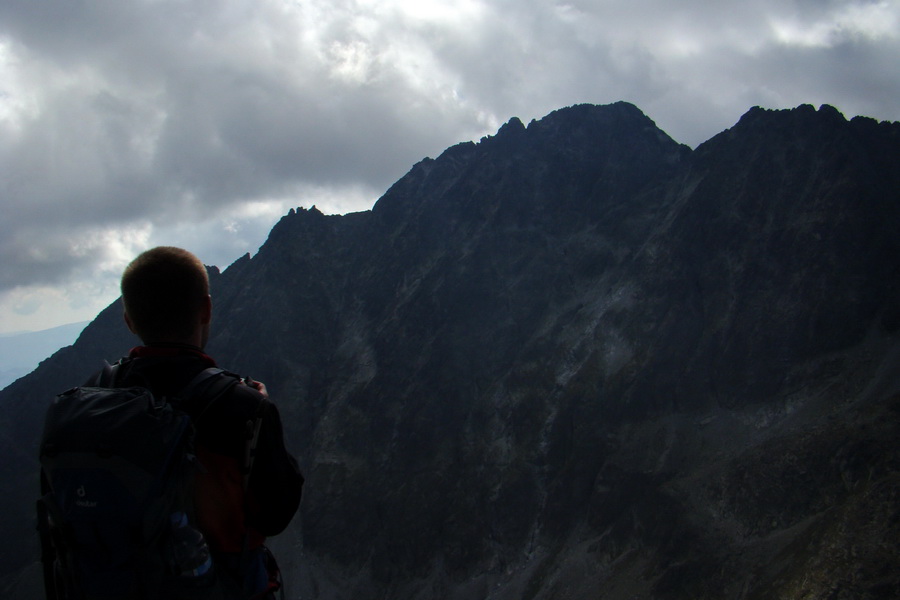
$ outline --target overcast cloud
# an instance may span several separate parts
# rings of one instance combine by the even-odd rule
[[[326,214],[365,210],[416,162],[453,144],[491,134],[513,115],[527,122],[568,104],[631,101],[678,141],[694,146],[735,123],[749,107],[788,108],[802,103],[834,105],[849,118],[860,114],[884,120],[900,120],[900,0],[870,1],[828,0],[679,0],[545,0],[313,0],[290,2],[279,0],[1,0],[0,11],[0,331],[40,329],[91,318],[117,296],[117,277],[128,260],[141,250],[159,244],[184,245],[208,263],[224,267],[246,252],[255,252],[274,223],[291,207],[316,205]]]

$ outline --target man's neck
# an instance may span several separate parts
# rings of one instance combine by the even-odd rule
[[[132,348],[128,355],[132,358],[164,358],[193,357],[198,358],[206,362],[211,366],[216,366],[215,360],[204,353],[202,349],[196,346],[187,344],[171,342],[159,342],[142,345]]]
[[[203,353],[203,348],[194,343],[178,341],[152,341],[150,342],[146,342],[142,345],[149,348],[173,348],[190,350]]]

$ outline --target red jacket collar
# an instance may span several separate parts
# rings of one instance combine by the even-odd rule
[[[149,344],[151,345],[139,346],[132,348],[129,354],[129,358],[168,358],[182,356],[193,356],[201,359],[211,367],[217,366],[215,360],[206,354],[199,348],[194,346],[183,344]]]

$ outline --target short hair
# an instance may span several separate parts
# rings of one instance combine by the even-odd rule
[[[121,280],[121,291],[125,311],[136,334],[145,342],[183,339],[192,335],[197,325],[197,318],[203,308],[209,293],[209,281],[205,266],[195,255],[181,248],[163,246],[148,250],[139,255],[126,267]]]

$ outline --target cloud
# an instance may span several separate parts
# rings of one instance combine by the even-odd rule
[[[492,133],[513,115],[527,121],[573,103],[633,101],[678,141],[695,145],[734,123],[750,106],[789,107],[802,103],[830,103],[847,113],[897,120],[900,77],[894,64],[900,46],[900,0],[761,0],[757,2],[542,0],[303,0],[237,0],[225,3],[208,0],[85,0],[6,0],[0,4],[0,242],[0,313],[12,314],[11,295],[58,289],[54,302],[80,294],[112,294],[112,282],[101,291],[80,285],[83,278],[110,280],[127,256],[153,244],[182,242],[220,266],[257,247],[279,215],[291,207],[317,205],[326,213],[366,209],[417,161],[456,143]]]
[[[832,47],[849,41],[874,40],[896,37],[898,18],[895,5],[890,2],[880,2],[856,3],[832,5],[827,11],[813,18],[804,18],[800,15],[776,15],[771,18],[770,25],[777,40],[786,45],[816,48]]]

